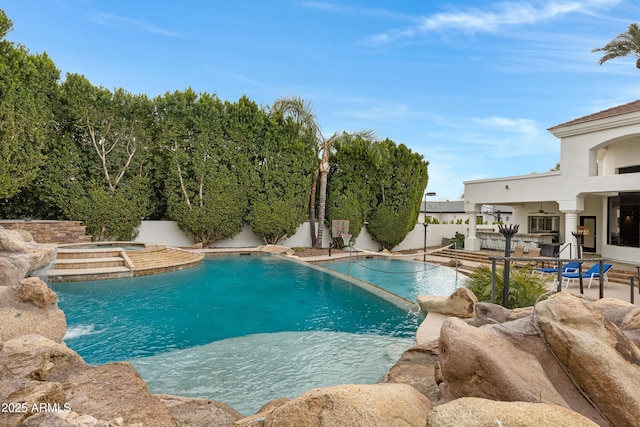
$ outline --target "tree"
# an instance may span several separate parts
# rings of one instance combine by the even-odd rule
[[[335,145],[335,149],[331,156],[331,169],[328,180],[327,203],[327,217],[331,220],[346,219],[350,221],[349,226],[352,239],[357,238],[376,201],[374,192],[370,182],[378,178],[376,172],[386,158],[387,153],[379,142],[356,137],[341,141]]]
[[[252,181],[257,187],[254,191],[248,220],[253,232],[269,244],[276,244],[280,239],[292,235],[305,219],[305,207],[308,201],[308,191],[316,158],[313,148],[304,141],[304,134],[299,133],[298,124],[290,117],[285,117],[280,114],[270,114],[269,119],[265,121],[265,133],[255,146],[254,166],[256,179]]]
[[[55,202],[68,218],[84,221],[94,240],[129,240],[134,238],[141,220],[149,211],[150,194],[147,165],[150,140],[148,129],[151,105],[146,96],[130,94],[122,89],[117,89],[112,92],[102,87],[95,87],[83,76],[69,73],[62,87],[62,102],[56,110],[59,132],[58,137],[49,147],[50,154],[46,170],[46,185]]]
[[[380,142],[381,146],[388,154],[387,160],[382,162],[380,168],[376,171],[377,179],[372,180],[372,190],[375,195],[376,203],[368,220],[367,230],[371,233],[372,237],[386,249],[391,249],[401,242],[416,224],[419,213],[424,188],[426,188],[428,179],[428,162],[423,160],[423,156],[413,152],[403,144],[397,145],[392,141],[387,139]]]
[[[222,103],[216,96],[205,93],[198,95],[190,88],[183,92],[168,93],[156,100],[159,143],[167,158],[166,188],[168,213],[170,218],[176,221],[179,228],[192,234],[196,240],[206,246],[216,241],[231,237],[241,231],[244,217],[248,209],[248,180],[245,176],[249,165],[241,159],[246,156],[246,149],[236,133],[228,131],[227,105]],[[251,139],[251,134],[240,134]]]
[[[7,17],[4,11],[0,10],[0,199],[10,198],[29,185],[36,177],[45,160],[43,149],[45,142],[51,135],[53,122],[53,115],[50,102],[57,96],[59,72],[47,54],[37,55],[30,55],[27,49],[20,45],[4,40],[7,33],[12,30],[12,23]]]
[[[288,118],[298,125],[299,131],[299,135],[312,149],[316,158],[320,155],[320,146],[318,142],[322,137],[315,112],[311,103],[300,97],[290,97],[277,99],[272,107],[272,114],[281,114],[284,118]],[[310,233],[312,245],[315,248],[317,236],[315,228],[316,218],[316,199],[317,183],[319,175],[319,168],[315,167],[313,172],[309,194],[309,213]]]
[[[620,57],[631,56],[638,58],[636,62],[636,67],[640,69],[640,29],[636,23],[632,23],[626,32],[621,33],[614,39],[608,43],[604,47],[592,49],[592,52],[604,52],[604,54],[599,61],[599,65],[600,65],[609,60]]]
[[[315,193],[317,186],[317,179],[320,178],[320,184],[318,202],[318,214],[317,218],[318,224],[316,239],[313,246],[317,248],[322,248],[326,208],[327,182],[330,169],[330,155],[333,145],[342,141],[346,142],[357,136],[366,139],[373,139],[373,132],[369,130],[350,132],[336,132],[328,138],[324,137],[310,103],[304,101],[300,98],[293,97],[291,98],[281,98],[274,103],[273,109],[295,117],[302,127],[307,139],[315,143],[316,151],[320,157],[319,163],[313,176],[310,199],[310,223],[314,222],[312,217],[315,212]]]

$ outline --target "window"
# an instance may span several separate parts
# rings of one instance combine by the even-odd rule
[[[638,173],[639,171],[640,173],[640,165],[636,165],[632,166],[622,167],[618,168],[618,174]]]
[[[617,246],[640,247],[640,193],[634,192],[632,193],[620,193],[618,196],[610,197],[608,201],[608,244]]]
[[[529,216],[529,233],[559,233],[560,216]]]

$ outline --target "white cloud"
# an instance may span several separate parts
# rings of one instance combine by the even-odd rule
[[[488,11],[476,8],[434,14],[420,18],[419,23],[412,27],[401,29],[395,29],[369,38],[370,43],[386,43],[401,39],[412,38],[422,34],[438,31],[454,30],[466,33],[474,33],[479,32],[494,33],[509,27],[529,25],[547,21],[566,15],[576,13],[592,14],[601,9],[617,4],[621,0],[607,0],[567,1],[558,0],[546,2],[540,5],[525,1],[511,2],[504,2],[493,5]]]
[[[94,13],[89,15],[90,20],[100,25],[113,28],[122,26],[129,27],[142,31],[161,35],[169,37],[175,37],[179,35],[177,33],[160,28],[150,23],[143,21],[128,18],[108,13]]]

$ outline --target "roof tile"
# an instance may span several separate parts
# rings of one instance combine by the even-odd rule
[[[607,109],[602,111],[578,118],[572,120],[549,128],[549,130],[556,129],[567,126],[584,123],[597,120],[616,116],[634,112],[640,111],[640,99],[629,103]]]

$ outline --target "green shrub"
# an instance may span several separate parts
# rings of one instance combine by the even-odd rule
[[[533,306],[540,295],[547,292],[542,278],[532,275],[532,271],[531,267],[527,266],[522,268],[512,268],[510,272],[510,282],[508,298],[508,308],[517,308]],[[492,270],[490,266],[482,266],[477,268],[464,285],[473,292],[480,302],[491,302],[491,292]],[[503,268],[496,268],[496,303],[501,305],[503,292],[504,276],[504,272]]]
[[[456,232],[454,237],[450,238],[451,246],[452,248],[459,249],[464,249],[464,244],[466,236],[462,233]]]

